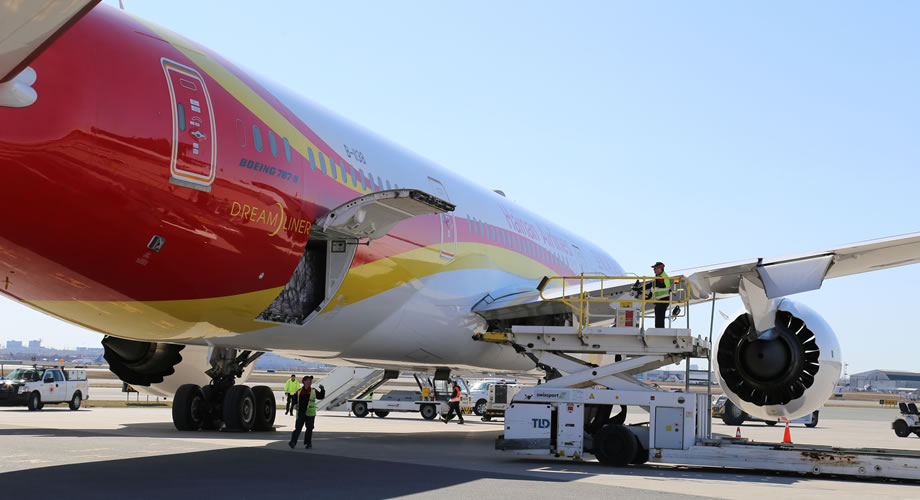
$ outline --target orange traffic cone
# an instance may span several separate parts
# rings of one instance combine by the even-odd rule
[[[783,440],[783,443],[787,443],[791,444],[792,443],[791,436],[789,428],[789,422],[787,418],[785,421],[785,428]]]
[[[739,438],[743,437],[741,435],[740,426],[736,428],[736,434],[735,438]]]

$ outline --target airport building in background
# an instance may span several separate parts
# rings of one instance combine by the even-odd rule
[[[920,389],[920,373],[901,371],[879,370],[871,370],[864,372],[850,375],[850,387],[858,390],[862,390],[868,386],[872,390]]]

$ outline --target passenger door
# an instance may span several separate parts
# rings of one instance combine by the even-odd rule
[[[168,87],[173,119],[170,166],[170,183],[209,192],[216,175],[216,128],[214,123],[212,106],[205,82],[201,75],[194,69],[163,57],[161,63],[165,73]]]
[[[440,222],[440,257],[445,260],[449,261],[453,260],[456,255],[457,249],[457,234],[454,215],[452,211],[439,214]],[[433,189],[433,194],[437,197],[448,202],[451,201],[444,185],[438,180],[429,176],[428,178]]]

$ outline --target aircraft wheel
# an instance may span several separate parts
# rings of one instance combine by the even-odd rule
[[[739,426],[743,424],[746,419],[747,414],[740,408],[735,405],[731,400],[727,400],[725,403],[722,419],[726,425],[735,426]]]
[[[185,384],[180,386],[176,393],[173,401],[172,412],[173,423],[178,431],[190,431],[197,430],[202,426],[203,418],[203,412],[205,405],[202,389],[198,386],[193,384]]]
[[[805,424],[806,427],[812,428],[816,427],[818,423],[819,411],[820,410],[815,410],[812,415],[812,421],[809,423]]]
[[[41,401],[41,397],[39,391],[33,391],[29,396],[27,403],[27,407],[29,411],[36,411],[41,409],[43,405]]]
[[[594,437],[594,448],[593,452],[600,463],[611,466],[622,467],[631,463],[636,459],[639,446],[635,435],[627,428],[621,425],[612,424],[604,426]]]
[[[219,412],[221,405],[216,396],[216,391],[212,385],[202,386],[203,400],[204,404],[202,413],[203,417],[202,428],[206,430],[218,430],[222,423]]]
[[[362,401],[352,403],[352,411],[355,416],[359,418],[363,418],[369,414],[369,411],[367,403]]]
[[[423,418],[427,420],[431,420],[435,419],[438,415],[438,411],[435,405],[431,404],[425,404],[420,407],[420,413]]]
[[[902,419],[899,419],[894,422],[893,427],[895,434],[899,437],[908,437],[911,433],[908,425],[906,421]]]
[[[778,423],[775,421],[765,421],[765,423],[767,426],[771,426],[771,427],[776,425]]]
[[[246,432],[251,430],[255,422],[256,409],[254,396],[252,391],[248,386],[242,385],[236,385],[229,388],[226,393],[223,405],[223,413],[226,429],[231,431]]]
[[[79,410],[81,406],[82,402],[82,395],[80,391],[75,391],[74,395],[69,403],[69,408],[74,411]]]
[[[476,403],[474,407],[473,412],[478,416],[482,416],[485,412],[485,407],[487,403],[488,402],[484,399],[479,399]]]
[[[374,410],[374,413],[377,417],[382,418],[386,417],[390,412],[386,410]]]
[[[268,431],[272,430],[276,415],[276,403],[274,395],[271,389],[266,386],[254,386],[252,391],[255,402],[255,418],[253,426],[253,431]]]

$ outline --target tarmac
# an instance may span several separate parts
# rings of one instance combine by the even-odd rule
[[[265,498],[269,495],[381,498],[405,497],[502,498],[618,497],[637,498],[813,498],[870,497],[875,499],[920,497],[920,483],[905,481],[863,480],[714,468],[650,465],[613,469],[593,461],[575,462],[560,459],[524,457],[494,450],[494,439],[503,432],[503,424],[467,416],[465,426],[423,420],[417,413],[391,413],[386,419],[370,416],[360,419],[343,412],[319,412],[312,450],[287,447],[294,418],[279,410],[275,432],[238,434],[219,432],[177,432],[172,424],[169,408],[85,408],[73,413],[64,406],[48,406],[41,412],[30,412],[23,408],[0,408],[0,480],[4,497],[60,493],[79,498],[161,498],[165,496],[205,498]],[[793,424],[791,434],[794,442],[852,447],[885,447],[920,450],[920,438],[897,438],[889,427],[894,410],[873,409],[827,408],[815,429]],[[741,427],[743,437],[778,442],[784,429],[751,422]],[[736,428],[715,423],[714,432],[734,436]],[[648,415],[635,410],[629,420],[640,421]]]

